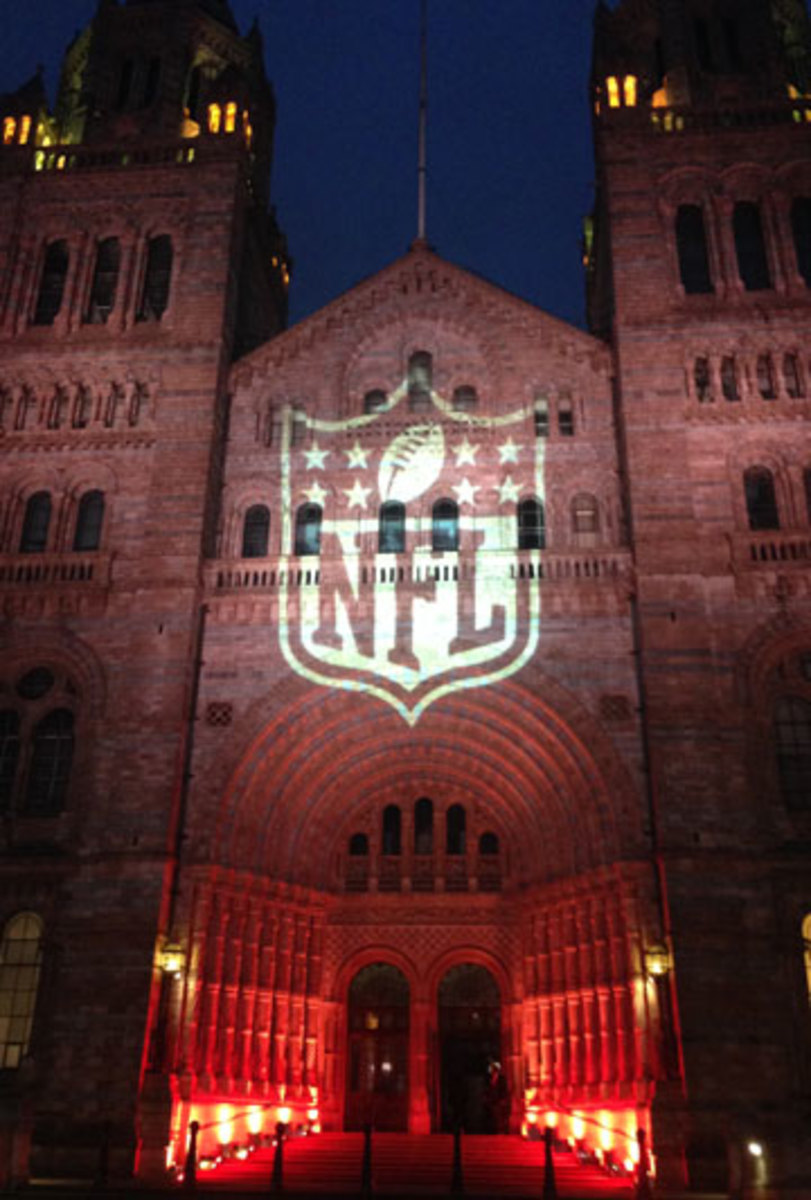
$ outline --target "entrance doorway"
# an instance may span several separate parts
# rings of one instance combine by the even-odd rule
[[[365,967],[355,975],[349,987],[348,1004],[348,1067],[346,1116],[345,1123],[348,1130],[361,1130],[368,1120],[376,1129],[387,1131],[407,1131],[408,1122],[409,986],[403,973],[388,963],[374,963]]]
[[[491,1070],[491,1064],[501,1064],[501,999],[497,983],[487,968],[474,964],[461,964],[450,969],[440,982],[438,996],[439,1034],[439,1104],[438,1123],[442,1130],[450,1132],[458,1121],[467,1133],[506,1132],[506,1096]]]

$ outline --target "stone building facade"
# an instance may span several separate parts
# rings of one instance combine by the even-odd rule
[[[225,0],[102,0],[92,25],[69,49],[53,114],[36,79],[2,102],[0,161],[0,781],[3,805],[0,1095],[5,1173],[89,1173],[105,1140],[114,1170],[155,1177],[182,1159],[189,1120],[200,1121],[203,1154],[259,1136],[280,1119],[312,1128],[493,1129],[529,1134],[544,1124],[623,1165],[646,1129],[662,1186],[767,1183],[786,1192],[808,1185],[811,1042],[808,1007],[811,802],[811,357],[811,192],[809,40],[803,5],[637,0],[598,10],[593,80],[598,199],[585,238],[591,333],[586,334],[448,263],[424,244],[286,332],[287,249],[267,207],[275,108],[257,31],[241,37]],[[486,1089],[488,1063],[502,1063],[507,1099],[495,1112]]]

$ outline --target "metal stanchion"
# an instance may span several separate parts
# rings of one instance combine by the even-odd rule
[[[637,1170],[637,1179],[635,1193],[636,1200],[651,1200],[652,1195],[648,1167],[648,1155],[646,1137],[646,1131],[642,1129],[637,1129],[637,1142],[639,1150],[639,1160]]]
[[[271,1195],[282,1195],[284,1185],[283,1180],[283,1147],[285,1134],[287,1126],[281,1122],[276,1123],[276,1143],[274,1156],[271,1186]]]
[[[453,1138],[453,1161],[451,1185],[451,1193],[457,1195],[464,1193],[464,1184],[462,1158],[462,1127],[460,1122],[457,1122],[454,1127]]]
[[[543,1200],[557,1200],[558,1195],[557,1190],[553,1154],[554,1129],[550,1126],[546,1126],[544,1132],[544,1144],[545,1148],[544,1169]]]
[[[370,1200],[373,1194],[372,1183],[372,1122],[366,1122],[363,1129],[364,1139],[361,1179],[361,1200]]]
[[[186,1191],[196,1192],[197,1149],[197,1140],[200,1126],[198,1121],[194,1120],[189,1124],[189,1139],[184,1168],[183,1186]]]

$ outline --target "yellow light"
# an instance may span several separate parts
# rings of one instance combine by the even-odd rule
[[[21,117],[19,136],[18,140],[20,145],[26,145],[29,139],[32,125],[32,119],[30,115],[25,115]]]
[[[311,1133],[321,1133],[321,1126],[319,1122],[315,1122],[311,1127]]]
[[[579,1141],[583,1139],[585,1134],[585,1124],[582,1118],[575,1114],[572,1119],[572,1133],[576,1141]]]
[[[526,1115],[526,1120],[529,1125],[536,1125],[538,1121],[538,1113],[533,1110],[529,1110]]]
[[[796,86],[790,83],[787,86],[788,96],[792,99],[800,99],[800,93]]]
[[[45,154],[42,150],[36,152],[35,157],[35,171],[42,171],[45,166]]]
[[[16,120],[12,117],[5,117],[3,120],[3,144],[8,145],[13,143],[16,130]]]
[[[630,1158],[626,1158],[623,1163],[624,1168],[628,1173],[632,1173],[634,1168],[634,1163]]]
[[[235,1156],[238,1160],[243,1161],[249,1157],[249,1153],[248,1149],[244,1147],[240,1147],[236,1152]]]
[[[277,1115],[278,1119],[281,1123],[286,1125],[289,1123],[291,1116],[291,1109],[285,1105],[277,1109]]]
[[[66,165],[66,155],[59,155],[56,161],[57,170],[64,170]]]
[[[609,107],[616,108],[620,108],[620,92],[618,79],[612,76],[607,78],[606,83],[608,97]]]
[[[237,110],[237,104],[232,101],[226,105],[225,116],[225,132],[230,134],[234,132],[236,128]]]
[[[226,1145],[232,1142],[234,1138],[233,1109],[231,1105],[219,1105],[217,1109],[217,1133],[218,1139],[221,1145]]]
[[[221,107],[217,104],[210,104],[208,108],[208,129],[210,133],[215,134],[220,132],[222,117],[222,112]]]
[[[624,77],[623,85],[625,107],[635,107],[637,103],[638,90],[637,77],[633,75],[629,75]]]
[[[545,1125],[553,1129],[557,1127],[559,1118],[558,1112],[554,1110],[549,1110],[545,1116]]]
[[[319,1110],[316,1108],[311,1108],[307,1110],[307,1117],[309,1121],[314,1122],[319,1119]]]
[[[761,1143],[754,1141],[750,1141],[747,1145],[747,1150],[750,1155],[756,1158],[762,1157],[764,1152],[763,1146]]]
[[[630,1143],[629,1152],[630,1159],[634,1165],[640,1162],[640,1150],[638,1141],[634,1140]]]
[[[669,952],[667,947],[662,944],[657,944],[645,950],[644,954],[645,966],[649,975],[655,977],[662,977],[666,975],[670,969],[671,965]]]
[[[263,1116],[262,1109],[257,1106],[253,1106],[249,1111],[246,1123],[248,1131],[252,1134],[257,1135],[262,1132],[263,1120]]]

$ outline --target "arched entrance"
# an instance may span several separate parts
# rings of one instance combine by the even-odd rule
[[[502,1126],[502,1115],[488,1079],[488,1065],[501,1059],[501,999],[497,983],[489,971],[481,965],[465,963],[452,967],[443,977],[438,988],[439,1066],[439,1127],[449,1132],[459,1120],[468,1133],[496,1132]]]
[[[372,963],[361,969],[351,981],[348,994],[348,1047],[347,1062],[346,1129],[359,1130],[369,1120],[377,1130],[406,1131],[408,1126],[409,987],[404,974],[390,963]]]

